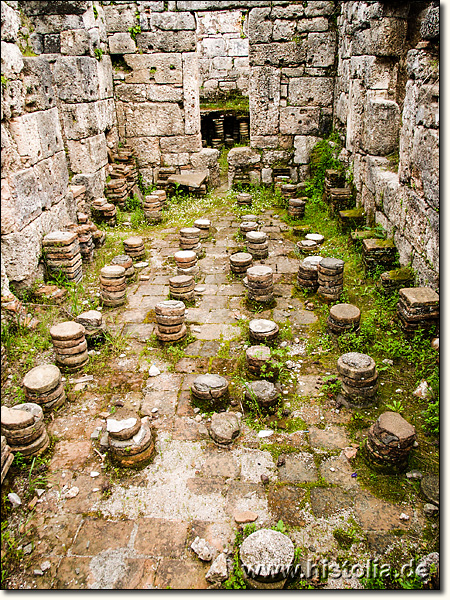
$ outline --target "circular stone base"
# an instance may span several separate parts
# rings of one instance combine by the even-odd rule
[[[244,570],[242,570],[243,578],[245,582],[250,588],[260,590],[272,590],[283,589],[285,585],[287,580],[283,579],[279,581],[271,583],[266,583],[260,582],[250,577],[246,574]]]

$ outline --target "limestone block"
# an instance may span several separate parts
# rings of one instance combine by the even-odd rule
[[[325,67],[332,66],[334,63],[336,51],[336,33],[333,31],[325,33],[312,33],[308,34],[307,64],[314,67]]]
[[[195,5],[195,9],[199,11],[208,10],[222,10],[232,8],[240,7],[248,9],[248,3],[244,0],[196,0]],[[180,11],[188,10],[192,10],[192,0],[176,0],[176,9]],[[264,6],[268,4],[267,0],[252,0],[252,6]]]
[[[166,31],[144,32],[136,36],[137,45],[139,50],[146,52],[156,51],[168,53],[171,52],[194,52],[196,49],[196,36],[194,31]]]
[[[299,164],[308,164],[310,160],[310,154],[312,149],[317,142],[320,141],[320,138],[312,136],[302,136],[298,135],[300,136],[295,136],[294,141],[295,154],[294,155],[294,163]]]
[[[33,25],[37,34],[56,33],[72,29],[83,29],[85,27],[82,15],[66,14],[55,15],[43,14],[39,16],[39,19],[33,19]]]
[[[21,80],[14,80],[12,81],[7,81],[5,86],[2,83],[2,94],[1,103],[2,119],[9,119],[13,117],[21,115],[24,111],[25,95],[25,90]]]
[[[294,21],[280,20],[275,20],[273,27],[273,32],[272,36],[274,41],[291,41],[293,37],[296,28],[296,24]]]
[[[246,38],[230,38],[227,43],[227,52],[228,56],[233,57],[244,57],[248,56],[249,52],[249,40]]]
[[[1,173],[2,177],[6,177],[12,173],[23,168],[22,160],[17,150],[17,148],[11,135],[5,124],[1,123],[1,151],[0,155],[1,161]]]
[[[34,168],[37,182],[42,189],[42,194],[43,208],[47,208],[51,205],[57,204],[66,197],[69,180],[69,172],[68,172],[66,155],[64,151],[60,151],[54,155],[37,163]]]
[[[270,42],[272,38],[273,24],[269,19],[270,13],[270,7],[265,8],[255,8],[250,11],[248,19],[249,41],[252,44],[259,43]]]
[[[135,42],[131,37],[129,33],[122,32],[118,32],[108,37],[108,41],[110,54],[119,54],[134,53],[136,50],[136,46]]]
[[[246,167],[257,164],[261,161],[261,156],[260,152],[249,147],[237,147],[230,150],[227,157],[228,163],[231,167]]]
[[[89,173],[75,174],[71,180],[71,184],[76,185],[83,185],[86,189],[86,196],[87,200],[95,199],[103,196],[106,178],[106,168],[102,168],[94,173]]]
[[[271,66],[265,66],[263,67],[255,67],[250,70],[250,111],[251,117],[250,121],[251,131],[251,135],[273,135],[278,133],[279,127],[280,81],[280,74],[279,70]]]
[[[334,10],[334,1],[320,1],[310,0],[305,7],[304,11],[306,17],[323,16],[328,16],[333,14]]]
[[[379,179],[383,170],[389,168],[389,163],[388,159],[382,157],[376,156],[366,155],[366,167],[365,184],[372,193],[376,195]]]
[[[138,162],[139,168],[146,167],[150,165],[155,166],[160,164],[161,155],[159,145],[159,138],[155,137],[134,137],[127,140],[135,151]],[[164,139],[173,139],[171,138],[161,138]]]
[[[439,38],[440,29],[439,24],[440,20],[439,11],[439,6],[430,6],[424,13],[422,18],[422,22],[420,28],[420,33],[423,39],[428,40],[434,40]]]
[[[199,80],[198,61],[196,53],[183,53],[183,84],[184,106],[185,134],[196,134],[200,132],[200,110],[199,95],[198,91],[199,87]]]
[[[335,107],[335,117],[343,124],[347,123],[348,105],[348,97],[346,93],[342,92],[339,96],[336,102]]]
[[[140,167],[139,171],[142,176],[142,179],[144,186],[151,186],[157,179],[156,169],[155,169],[151,167]]]
[[[157,13],[152,15],[152,25],[158,29],[175,31],[186,30],[195,30],[196,26],[195,23],[195,19],[192,13],[188,12],[165,12],[163,13]]]
[[[17,42],[17,35],[20,28],[20,18],[19,13],[9,6],[6,2],[1,2],[1,40],[8,42]]]
[[[117,121],[115,106],[115,102],[113,98],[107,98],[109,99],[101,100],[95,103],[95,109],[96,115],[98,122],[98,131],[103,132],[106,130],[111,130],[116,127]]]
[[[243,95],[248,96],[249,86],[249,80],[248,71],[247,74],[242,76],[237,79],[236,84],[237,89],[239,89]]]
[[[161,151],[164,153],[198,152],[202,149],[201,134],[195,134],[197,135],[173,136],[165,137],[160,140]]]
[[[415,128],[413,137],[411,161],[411,176],[417,190],[422,193],[431,206],[437,210],[439,207],[439,132],[435,130],[419,126]]]
[[[251,139],[251,143],[252,147],[257,148],[277,148],[279,145],[279,141],[278,136],[262,136],[254,135]]]
[[[400,111],[397,103],[390,100],[376,97],[368,100],[365,111],[363,133],[361,141],[361,145],[363,150],[372,155],[383,156],[390,154],[397,148],[400,119]]]
[[[208,168],[212,168],[216,166],[220,152],[216,149],[208,148],[203,148],[198,152],[191,154],[190,159],[193,168],[198,170],[202,170]]]
[[[439,64],[434,56],[430,53],[423,50],[412,49],[407,54],[406,61],[406,65],[408,76],[413,79],[426,79],[429,81],[435,81],[439,76]]]
[[[364,87],[361,81],[352,79],[349,86],[348,101],[347,128],[346,148],[349,150],[353,150],[353,148],[359,147],[359,141],[361,134],[363,123],[362,115],[364,108],[364,104],[366,95]]]
[[[327,18],[323,17],[316,17],[318,18],[305,19],[301,19],[297,21],[296,32],[299,34],[307,32],[320,32],[327,31],[329,27],[329,23]]]
[[[331,106],[333,99],[333,79],[328,77],[303,77],[290,79],[288,97],[290,105],[309,106]]]
[[[119,100],[126,102],[143,102],[147,101],[156,102],[181,102],[183,98],[183,91],[181,87],[174,87],[170,85],[146,84],[121,84],[115,86],[115,97]]]
[[[112,67],[111,58],[107,55],[103,55],[100,61],[96,60],[98,77],[99,89],[99,98],[100,100],[113,97],[113,82]]]
[[[134,27],[138,25],[138,20],[136,16],[136,9],[134,4],[130,4],[115,4],[114,5],[104,4],[103,8],[107,32],[128,32],[129,28]]]
[[[264,150],[262,156],[262,162],[266,167],[281,163],[287,163],[290,159],[292,153],[286,150]]]
[[[197,35],[200,37],[217,34],[231,33],[235,32],[240,34],[241,28],[241,24],[242,12],[238,10],[232,10],[225,12],[220,11],[216,12],[200,12],[196,14],[197,18]]]
[[[216,57],[221,57],[226,55],[226,40],[221,37],[219,38],[205,38],[199,41],[199,47],[201,56],[207,59],[212,59]]]
[[[69,103],[74,103],[99,100],[99,74],[98,65],[100,61],[90,57],[83,57],[59,56],[55,62],[53,68],[54,84],[60,100]]]
[[[53,15],[68,14],[81,15],[89,8],[89,2],[85,0],[57,0],[49,1],[39,0],[37,1],[27,1],[22,8],[27,15]]]
[[[150,136],[181,135],[185,134],[183,118],[181,111],[178,105],[171,103],[146,103],[148,102],[134,105],[123,104],[123,111],[125,119],[126,137]]]
[[[365,87],[369,89],[377,89],[382,90],[395,89],[397,81],[397,75],[398,69],[396,65],[393,69],[390,64],[385,62],[374,56],[353,56],[350,61],[350,77],[361,79],[364,83]]]
[[[165,4],[164,0],[137,0],[136,4],[137,4],[140,10],[146,10],[152,12],[162,12],[165,10],[164,5]]]
[[[75,173],[93,173],[106,165],[108,161],[106,142],[104,132],[100,134],[79,140],[67,140],[68,153],[71,170]]]
[[[43,54],[59,54],[61,50],[60,39],[60,33],[54,33],[52,34],[45,34],[42,36]]]
[[[286,134],[309,135],[317,135],[319,130],[319,125],[320,109],[316,108],[298,107],[291,106],[280,108],[280,134]]]
[[[268,64],[278,66],[294,65],[304,63],[306,59],[306,53],[307,47],[305,41],[301,39],[296,42],[275,42],[267,44],[250,45],[250,65],[261,66]]]
[[[17,230],[15,209],[10,187],[6,178],[1,178],[1,234],[2,236],[13,232]],[[3,269],[3,263],[2,265],[2,271]]]
[[[133,69],[133,73],[127,75],[125,79],[126,83],[146,83],[169,84],[180,84],[183,82],[182,75],[182,59],[181,54],[177,53],[168,54],[157,53],[149,55],[127,55],[124,57],[127,64]]]
[[[83,29],[74,29],[72,30],[62,31],[60,35],[60,50],[62,55],[85,55],[90,53],[90,38],[88,32]]]
[[[44,110],[55,106],[56,102],[56,98],[53,83],[52,74],[49,62],[46,58],[38,56],[39,57],[24,57],[22,74],[23,76],[23,85],[25,92],[25,110],[29,111]]]
[[[83,102],[85,103],[62,105],[60,113],[66,139],[71,140],[78,140],[99,134],[101,131],[98,119],[97,106],[97,102],[93,103]]]
[[[32,168],[15,172],[10,179],[10,183],[11,195],[15,212],[15,222],[19,231],[41,214],[44,201],[42,191],[42,187],[37,179],[35,170]]]
[[[63,143],[58,116],[58,109],[55,107],[48,110],[25,114],[10,120],[10,130],[17,147],[19,154],[23,157],[29,157],[29,163],[34,165],[37,161],[48,157],[63,149]]]
[[[261,173],[261,179],[262,183],[266,185],[270,185],[273,181],[272,176],[272,172],[273,172],[271,168],[262,168]]]
[[[246,72],[248,73],[249,65],[249,61],[248,57],[235,57],[233,63],[235,64],[233,65],[235,69],[241,69]]]
[[[286,6],[273,6],[271,13],[271,18],[276,19],[298,19],[304,16],[304,8],[302,3],[298,4],[293,4]]]
[[[233,59],[228,57],[216,57],[212,59],[212,64],[214,69],[223,70],[228,71],[232,69],[233,65]]]
[[[389,18],[385,17],[377,22],[371,22],[370,28],[355,32],[352,48],[354,55],[396,56],[400,56],[403,50],[407,31],[407,21],[402,19]]]
[[[189,164],[189,153],[168,153],[161,155],[163,164],[166,166],[184,166]]]
[[[23,67],[23,58],[19,48],[15,44],[2,41],[1,44],[1,74],[8,79],[14,79],[21,71]]]

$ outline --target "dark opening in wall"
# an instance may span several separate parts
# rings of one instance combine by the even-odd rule
[[[202,143],[204,147],[211,147],[219,149],[223,147],[231,148],[237,144],[249,144],[249,133],[250,119],[248,111],[224,110],[209,110],[203,109],[201,112],[201,125]]]

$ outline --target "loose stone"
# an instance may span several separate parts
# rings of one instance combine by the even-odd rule
[[[281,587],[285,580],[294,559],[294,546],[289,537],[277,531],[269,529],[260,529],[247,537],[241,545],[239,553],[240,559],[249,584],[255,588],[265,589],[261,585],[279,582]]]
[[[251,382],[246,384],[245,389],[245,398],[248,404],[252,405],[255,401],[262,410],[270,410],[278,403],[280,395],[279,391],[273,383],[263,380]]]
[[[206,540],[197,536],[191,544],[191,548],[195,553],[202,561],[209,562],[213,560],[217,553],[217,550]]]
[[[376,468],[385,469],[395,468],[397,471],[404,470],[407,466],[409,454],[413,447],[417,437],[415,428],[411,425],[400,415],[394,412],[384,412],[370,428],[368,434],[365,447],[366,451],[366,455],[370,462]]]
[[[214,442],[221,446],[228,446],[239,436],[240,430],[239,420],[235,414],[226,412],[219,413],[214,413],[211,418],[211,422],[209,426],[209,433]]]
[[[274,341],[278,335],[279,329],[278,325],[274,322],[266,319],[255,319],[249,322],[249,331],[250,337],[257,341],[268,342]]]

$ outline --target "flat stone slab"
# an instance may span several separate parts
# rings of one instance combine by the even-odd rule
[[[306,453],[302,453],[288,454],[284,465],[279,468],[279,481],[297,482],[296,483],[317,481],[318,476],[314,461],[312,454]]]
[[[359,308],[351,304],[336,304],[330,308],[330,317],[335,321],[346,323],[353,323],[359,321],[361,314]]]
[[[300,506],[306,496],[306,491],[302,488],[291,485],[286,485],[280,486],[274,485],[270,485],[268,493],[268,504],[270,511],[277,521],[281,519],[284,524],[296,527],[301,527],[306,525],[302,515],[299,514]]]
[[[77,239],[78,235],[76,232],[72,232],[60,231],[59,230],[50,233],[45,236],[42,241],[43,246],[65,246],[69,245]]]
[[[426,287],[418,287],[414,288],[404,288],[400,289],[399,294],[402,299],[412,308],[417,307],[428,306],[432,306],[439,305],[439,295],[435,291],[430,288]]]
[[[83,336],[85,332],[84,326],[74,321],[68,321],[56,325],[50,328],[50,334],[53,339],[63,341],[77,339]]]
[[[110,265],[102,268],[100,271],[101,276],[107,279],[122,279],[125,275],[125,267],[118,265]]]
[[[24,377],[23,384],[27,389],[30,392],[34,394],[43,394],[55,389],[59,384],[61,380],[61,373],[59,369],[56,365],[49,364],[36,367],[30,370]]]
[[[103,317],[101,311],[92,310],[82,313],[76,317],[76,322],[81,324],[86,327],[90,327],[92,328],[101,326]]]
[[[319,264],[323,268],[331,271],[342,272],[345,264],[343,260],[329,257],[326,257],[321,260]]]
[[[343,449],[350,446],[350,440],[348,437],[344,428],[335,426],[328,427],[324,430],[311,426],[309,428],[309,442],[311,447],[316,448],[339,449]]]
[[[378,437],[382,436],[385,443],[389,443],[389,438],[396,438],[392,440],[394,447],[400,447],[402,448],[413,443],[416,436],[416,429],[409,423],[398,413],[390,411],[386,411],[379,416],[374,427],[374,431]]]
[[[192,188],[197,189],[205,182],[208,176],[208,170],[191,173],[176,175],[171,175],[167,180],[168,183],[176,184]]]
[[[325,239],[323,235],[319,234],[311,233],[305,235],[305,239],[313,241],[317,244],[321,244],[323,243]]]
[[[440,496],[439,477],[432,475],[425,475],[421,481],[421,491],[424,495],[427,500],[433,504],[439,506]]]
[[[123,241],[123,243],[124,247],[133,248],[139,248],[144,245],[143,244],[143,240],[141,237],[137,236],[132,236]]]
[[[247,537],[242,543],[239,554],[242,563],[249,575],[252,569],[258,569],[258,574],[254,571],[256,579],[263,580],[268,578],[272,579],[284,569],[288,569],[292,563],[294,558],[294,545],[290,538],[280,532],[269,529],[260,529]]]
[[[327,518],[343,510],[347,510],[352,507],[353,503],[352,496],[338,488],[312,488],[310,491],[311,510],[314,515],[319,518]]]
[[[1,426],[8,430],[18,430],[23,429],[30,426],[34,424],[34,416],[30,413],[26,411],[17,409],[13,410],[5,406],[1,406]]]
[[[249,325],[250,331],[255,333],[264,335],[265,334],[270,334],[275,332],[279,328],[275,322],[265,319],[255,319],[250,321]]]

